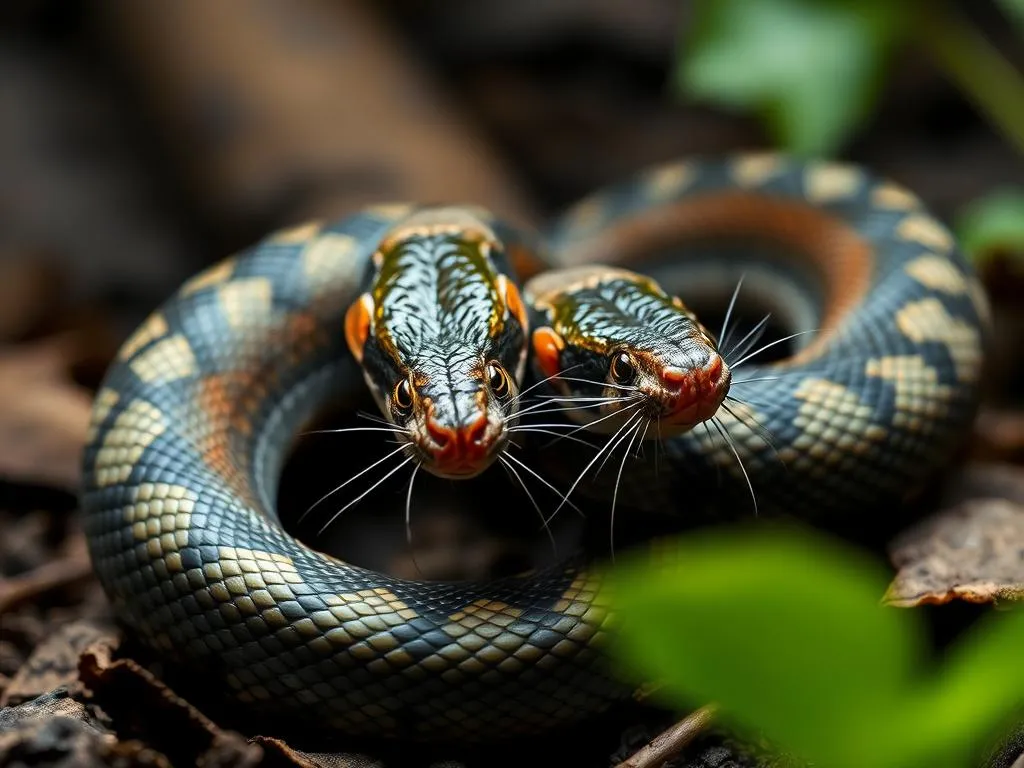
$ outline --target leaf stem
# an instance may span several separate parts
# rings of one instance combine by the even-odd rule
[[[947,3],[932,0],[918,5],[915,22],[919,28],[918,43],[936,63],[988,117],[998,130],[1023,153],[1024,151],[1024,77],[970,24],[955,12]]]

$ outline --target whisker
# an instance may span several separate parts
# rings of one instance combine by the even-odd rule
[[[641,417],[637,420],[636,424],[629,427],[631,430],[634,426],[639,429],[639,424],[644,420],[642,412],[632,415],[627,423],[632,422],[633,418],[638,416]],[[614,448],[607,454],[601,464],[595,472],[595,476],[601,472],[614,450]],[[624,433],[622,437],[616,444],[626,437]],[[617,431],[616,436],[620,433]],[[630,444],[632,444],[632,440]]]
[[[607,414],[577,427],[562,437],[567,437],[575,434],[576,432],[588,429],[594,425],[616,416],[620,415],[641,405],[644,399],[641,395],[634,398],[629,398],[637,401],[631,405],[627,406],[609,414]],[[628,398],[625,402],[629,402]]]
[[[298,519],[299,524],[318,505],[350,483],[357,479],[387,460],[406,449],[407,444],[403,442],[398,448],[391,451],[384,456],[325,494],[310,506]]]
[[[356,415],[359,418],[363,418],[370,421],[393,427],[397,427],[392,422],[378,414],[371,413],[366,411],[358,411]]]
[[[745,277],[745,272],[740,277],[734,290],[726,311],[719,335],[719,348],[724,349],[732,329],[728,327],[729,322],[739,293]]]
[[[516,478],[541,520],[542,528],[547,535],[551,544],[553,554],[557,559],[557,545],[553,534],[547,520],[533,496],[526,485],[523,479],[516,470],[514,466],[507,461],[509,455],[500,455],[499,458],[508,471]]]
[[[362,493],[339,510],[318,530],[318,535],[322,534],[341,514],[349,508],[357,503],[387,480],[399,470],[410,462],[414,461],[414,457],[410,456],[405,459]]]
[[[533,413],[554,413],[591,408],[604,404],[618,402],[624,398],[612,397],[600,401],[590,402],[581,405],[569,406],[553,406],[553,400],[545,400],[520,410],[517,415],[521,416]],[[558,399],[572,402],[576,399],[567,397]]]
[[[728,445],[737,461],[739,467],[747,483],[754,507],[754,516],[758,516],[758,509],[756,496],[751,481],[737,449],[733,441],[724,427],[717,418],[712,417],[711,421]]]
[[[320,434],[360,432],[377,432],[402,433],[409,434],[411,430],[392,425],[389,427],[368,427],[370,426],[339,428],[310,430],[300,433],[301,436]]]
[[[513,462],[526,471],[548,488],[566,504],[576,511],[580,516],[585,518],[585,514],[572,502],[568,500],[567,495],[563,495],[557,488],[542,476],[519,459],[509,454],[505,454],[500,457]]]
[[[629,458],[630,452],[636,439],[640,432],[640,421],[638,421],[632,430],[632,436],[625,449],[617,476],[614,488],[610,515],[609,534],[610,556],[613,564],[615,561],[614,538],[614,524],[618,493],[620,486],[625,464]]]
[[[573,377],[568,377],[560,376],[561,380],[589,384],[596,386],[605,387],[626,391],[637,391],[637,387],[629,385],[623,385],[615,384],[605,381],[597,381],[588,379]]]
[[[584,363],[579,363],[550,376],[548,376],[534,383],[517,394],[512,400],[513,402],[517,402],[525,395],[531,391],[554,379],[559,378],[561,374],[563,374],[568,371],[583,367]]]
[[[733,380],[730,382],[730,386],[755,382],[780,380],[783,376],[767,376],[763,377],[758,377],[749,379],[737,380]]]
[[[816,328],[805,331],[798,332],[771,342],[748,354],[740,360],[730,365],[734,370],[751,358],[771,347],[794,338],[798,336],[816,332]]]
[[[590,447],[594,447],[591,443],[583,439],[569,435],[562,434],[551,429],[537,428],[530,426],[528,427],[520,427],[508,430],[509,433],[535,433],[553,436],[557,438],[546,445],[551,445],[561,439],[566,439]],[[555,426],[566,427],[574,425],[552,425]]]
[[[710,426],[707,420],[701,423],[704,427],[710,444],[714,445],[716,441],[712,435]],[[716,486],[720,488],[722,484],[721,471],[721,465],[716,461],[715,463],[716,479]]]
[[[414,467],[410,477],[406,496],[405,515],[405,522],[407,546],[416,571],[422,575],[422,571],[418,564],[412,542],[411,517],[411,502],[413,491],[413,484],[418,471],[422,465],[417,463]]]
[[[631,423],[634,418],[642,418],[642,414],[632,414],[622,427],[601,447],[587,465],[586,465],[565,495],[565,499],[568,499],[590,469],[606,451],[613,450],[617,442],[613,443],[616,437],[626,429]],[[559,511],[565,502],[562,502],[548,518],[549,522]]]
[[[752,414],[743,414],[748,418],[746,420],[730,408],[727,403],[723,402],[721,407],[739,423],[751,430],[756,431],[772,450],[778,459],[778,451],[771,434]]]
[[[734,356],[732,355],[741,356],[751,346],[757,343],[764,331],[766,324],[772,315],[769,313],[764,316],[744,337],[737,342],[723,354],[727,358]],[[748,346],[743,346],[748,339],[750,339]],[[742,347],[742,351],[736,352]]]

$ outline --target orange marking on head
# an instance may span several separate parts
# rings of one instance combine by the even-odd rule
[[[502,293],[507,309],[518,321],[524,332],[528,332],[528,316],[517,286],[504,275],[499,275],[499,287]]]
[[[370,294],[363,294],[354,302],[350,306],[346,313],[345,320],[345,333],[346,341],[350,351],[357,361],[361,363],[365,344],[369,335],[372,323],[374,308],[373,300]]]
[[[564,339],[550,327],[544,326],[534,330],[532,337],[532,343],[537,364],[546,377],[553,378],[561,372],[560,353],[565,347]]]

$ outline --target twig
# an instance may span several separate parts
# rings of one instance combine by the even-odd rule
[[[83,544],[82,546],[72,546],[64,557],[47,563],[33,570],[15,577],[0,580],[0,615],[22,602],[89,577],[92,571],[88,554]]]
[[[668,760],[678,755],[681,750],[706,728],[715,715],[715,705],[707,705],[695,711],[660,734],[629,758],[618,764],[615,768],[656,768]]]

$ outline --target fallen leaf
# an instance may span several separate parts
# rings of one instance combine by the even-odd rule
[[[102,639],[113,644],[119,642],[120,632],[113,624],[101,621],[81,620],[61,627],[35,647],[27,660],[19,669],[0,698],[0,706],[18,705],[61,687],[71,690],[77,687],[79,656],[87,647]]]
[[[1024,505],[997,498],[980,498],[964,502],[910,529],[893,542],[890,552],[891,558],[898,571],[887,591],[884,601],[893,606],[910,607],[926,604],[941,604],[956,600],[977,603],[1024,599]]]

